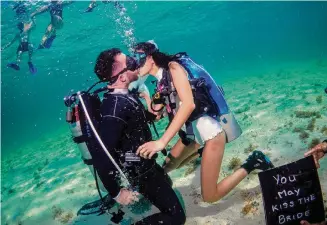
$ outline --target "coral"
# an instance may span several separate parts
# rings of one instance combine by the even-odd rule
[[[228,167],[229,170],[233,170],[239,168],[241,165],[241,159],[237,157],[233,157],[229,162]]]
[[[295,111],[295,116],[298,118],[308,118],[312,117],[321,118],[321,114],[318,112],[302,111]]]
[[[60,216],[63,214],[63,210],[60,208],[56,206],[53,206],[52,209],[52,217],[53,219],[57,219],[61,217]]]
[[[252,144],[250,144],[249,147],[248,147],[244,149],[244,153],[245,153],[247,154],[252,152],[258,147]]]
[[[12,194],[15,193],[15,189],[14,188],[10,188],[8,191],[8,194]]]
[[[304,129],[302,128],[297,127],[293,129],[294,134],[295,133],[299,133],[304,131]]]
[[[307,132],[303,131],[302,131],[299,136],[301,140],[302,139],[303,140],[308,138],[309,136],[309,134]]]
[[[309,148],[312,148],[321,142],[320,141],[318,138],[314,138],[314,140],[313,138],[310,144],[309,143]]]
[[[262,97],[259,101],[256,102],[256,106],[257,105],[263,104],[268,102],[268,100]]]
[[[186,176],[194,172],[199,165],[201,164],[201,160],[195,160],[192,162],[188,164],[190,165],[186,171],[185,170],[184,176]]]
[[[70,189],[66,191],[68,195],[69,194],[73,194],[74,192],[74,190],[72,189]]]
[[[321,104],[322,102],[322,95],[318,96],[316,98],[317,103]]]
[[[45,181],[39,181],[36,186],[36,188],[38,188],[42,186],[44,183],[45,185]]]
[[[302,99],[306,99],[306,95],[304,93],[302,96]]]
[[[316,119],[314,118],[312,118],[307,127],[307,130],[313,131],[315,127],[315,125]]]
[[[321,133],[322,133],[327,136],[327,126],[325,126],[321,128]]]
[[[58,220],[62,223],[64,223],[64,224],[69,222],[73,217],[74,216],[72,212],[70,212],[64,213],[64,212],[60,207],[54,206],[52,208],[52,218],[56,220]]]
[[[41,178],[40,174],[38,172],[34,172],[34,176],[33,174],[35,180],[37,180]]]
[[[247,105],[237,110],[235,110],[235,114],[239,114],[247,111],[251,108]]]
[[[242,211],[241,211],[243,215],[247,215],[252,209],[252,205],[248,203],[249,204],[247,204],[243,207]]]
[[[60,222],[65,224],[69,222],[73,217],[73,213],[71,212],[70,212],[66,213],[66,214],[61,216],[59,220]]]
[[[240,194],[242,198],[246,201],[252,201],[256,199],[261,193],[259,190],[242,190]]]

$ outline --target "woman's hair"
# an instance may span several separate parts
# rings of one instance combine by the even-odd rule
[[[136,51],[139,50],[144,51],[147,56],[151,55],[156,65],[165,69],[169,69],[168,65],[172,60],[173,62],[173,56],[160,52],[158,48],[157,48],[155,44],[148,42],[143,42],[136,44],[134,48]]]

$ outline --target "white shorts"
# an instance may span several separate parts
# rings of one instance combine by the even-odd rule
[[[192,122],[193,131],[195,136],[195,141],[202,147],[204,146],[205,142],[216,137],[219,133],[223,132],[223,129],[219,122],[215,119],[209,116],[203,116],[198,119]],[[185,124],[182,128],[182,130],[186,131]]]

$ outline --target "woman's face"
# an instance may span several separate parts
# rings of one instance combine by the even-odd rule
[[[146,56],[144,52],[140,50],[137,50],[135,54],[136,57],[139,62],[140,62],[141,66],[139,70],[139,76],[144,76],[150,74],[152,69],[153,69],[154,63],[154,62],[151,56]]]

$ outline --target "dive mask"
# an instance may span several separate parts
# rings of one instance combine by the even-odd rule
[[[144,65],[146,61],[146,57],[147,57],[146,53],[142,52],[135,52],[134,55],[134,59],[135,59],[139,69],[141,67],[143,66],[144,66]]]
[[[115,76],[110,78],[110,79],[107,81],[111,84],[115,83],[117,80],[119,76],[120,75],[130,70],[130,71],[134,71],[139,68],[137,61],[132,57],[128,56],[126,56],[126,67],[122,70],[116,75]]]

